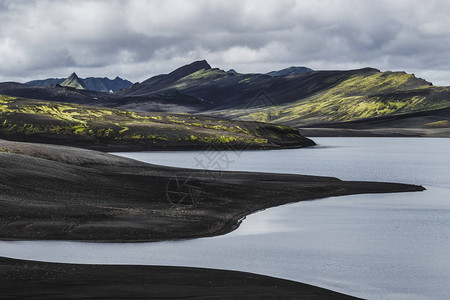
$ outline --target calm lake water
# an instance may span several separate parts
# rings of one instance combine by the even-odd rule
[[[410,138],[315,138],[319,146],[313,148],[271,151],[223,152],[213,160],[208,152],[166,152],[126,153],[121,155],[152,163],[173,166],[197,168],[206,165],[218,169],[273,172],[333,176],[348,180],[392,181],[424,185],[428,191],[411,193],[357,195],[302,202],[273,208],[248,216],[239,229],[224,236],[176,242],[125,244],[107,244],[68,242],[0,242],[0,256],[56,262],[115,264],[175,265],[240,270],[290,279],[369,299],[447,299],[450,294],[450,139]]]

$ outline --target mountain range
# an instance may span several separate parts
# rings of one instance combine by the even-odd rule
[[[113,80],[106,78],[89,77],[83,79],[78,77],[74,71],[69,77],[65,78],[50,78],[42,80],[35,80],[24,83],[31,86],[34,86],[59,85],[79,89],[91,90],[101,92],[115,92],[121,89],[125,89],[133,85],[133,83],[127,80],[117,77]]]
[[[207,115],[237,120],[247,120],[274,123],[305,129],[313,134],[326,135],[344,134],[344,129],[405,128],[420,128],[420,132],[402,132],[397,135],[450,135],[450,88],[435,86],[425,80],[403,72],[382,71],[372,68],[338,71],[317,71],[304,67],[293,67],[264,74],[257,73],[247,74],[239,73],[233,70],[226,71],[211,67],[204,59],[181,67],[167,74],[161,74],[112,93],[107,93],[77,88],[78,84],[86,86],[86,82],[78,80],[76,74],[64,85],[60,84],[33,86],[16,83],[0,83],[0,94],[44,100],[85,104],[145,112],[180,112]],[[326,133],[324,128],[335,129]]]

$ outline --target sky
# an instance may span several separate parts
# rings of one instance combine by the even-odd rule
[[[122,77],[137,83],[157,74],[167,73],[185,64],[198,60],[206,59],[211,66],[227,70],[232,68],[241,73],[263,73],[291,66],[304,66],[317,70],[339,70],[372,67],[382,70],[405,71],[439,85],[450,85],[450,0],[379,0],[375,1],[357,0],[264,0],[182,1],[178,0],[150,1],[136,0],[78,1],[16,1],[0,0],[0,81],[15,81],[22,82],[53,77],[67,77],[74,71],[81,77]]]

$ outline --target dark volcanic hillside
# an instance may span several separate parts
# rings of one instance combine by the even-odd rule
[[[34,80],[26,82],[25,84],[33,86],[37,86],[54,85],[60,84],[67,78],[47,78],[49,79],[39,80]]]
[[[173,104],[188,107],[188,111],[217,115],[233,119],[252,120],[282,124],[297,127],[318,124],[330,124],[383,116],[392,116],[424,111],[430,111],[450,107],[450,88],[433,87],[431,83],[404,72],[382,72],[372,68],[344,71],[307,71],[291,75],[271,76],[263,74],[241,74],[212,68],[204,61],[198,61],[167,74],[153,77],[128,89],[120,91],[119,95],[128,97],[126,106],[120,106],[128,109],[146,110],[145,104],[155,100],[148,101],[145,97],[164,97]],[[191,101],[182,103],[175,100],[187,98]],[[289,68],[279,72],[289,72]]]
[[[265,74],[243,74],[227,72],[216,68],[212,69],[206,61],[198,61],[180,68],[166,75],[159,75],[151,78],[139,84],[134,85],[128,89],[119,91],[118,95],[130,97],[157,96],[165,96],[171,98],[184,97],[189,96],[201,102],[202,106],[198,111],[257,107],[261,105],[261,101],[276,104],[282,104],[292,102],[329,88],[350,77],[358,75],[362,76],[374,74],[379,70],[369,68],[347,71],[333,71],[305,72],[288,76],[277,76],[273,77]],[[258,99],[263,92],[266,99]]]
[[[251,108],[228,110],[217,114],[228,118],[246,120],[254,120],[277,123],[297,127],[331,124],[354,121],[387,116],[399,116],[419,112],[433,111],[450,107],[450,89],[443,87],[435,87],[424,80],[403,72],[375,72],[363,74],[355,74],[328,88],[289,103],[278,103],[278,105],[255,109]]]
[[[146,80],[140,84],[138,83],[134,85],[130,88],[126,90],[119,91],[117,95],[138,96],[147,95],[152,94],[159,91],[165,90],[170,87],[179,80],[198,71],[211,69],[210,65],[204,60],[203,61],[199,61],[183,66],[168,74],[158,75]]]
[[[154,113],[138,113],[121,110],[54,102],[48,102],[0,95],[0,139],[69,145],[85,148],[113,151],[154,150],[158,149],[173,150],[184,150],[203,149],[210,145],[217,149],[237,150],[252,149],[274,149],[295,147],[312,146],[314,142],[300,135],[297,130],[284,126],[251,122],[233,121],[217,118],[184,114]]]
[[[271,74],[280,75],[274,77],[262,74],[241,74],[212,68],[204,61],[199,61],[176,70],[170,74],[153,77],[128,89],[120,91],[120,95],[130,97],[126,108],[131,109],[145,110],[145,96],[158,97],[164,96],[168,99],[179,99],[190,97],[191,101],[188,105],[190,111],[216,115],[233,119],[250,120],[283,124],[296,127],[331,124],[388,116],[396,116],[419,112],[429,112],[450,107],[450,89],[445,87],[434,87],[431,83],[404,72],[384,72],[371,68],[346,71],[308,71],[297,73],[290,68]],[[284,75],[291,71],[296,74]],[[447,120],[438,115],[439,120]],[[192,105],[196,101],[197,106]],[[133,98],[138,96],[142,99]]]

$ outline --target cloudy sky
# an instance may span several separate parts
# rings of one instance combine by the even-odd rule
[[[354,0],[334,0],[216,1],[138,1],[79,1],[16,1],[0,0],[0,81],[23,81],[53,77],[66,77],[75,70],[80,77],[96,76],[121,77],[134,81],[141,81],[155,74],[166,73],[182,65],[205,58],[214,67],[225,69],[233,68],[240,72],[266,72],[290,66],[306,66],[317,70],[330,69],[349,69],[369,66],[384,70],[403,70],[439,85],[450,85],[450,1],[416,0],[380,0],[376,1]]]

